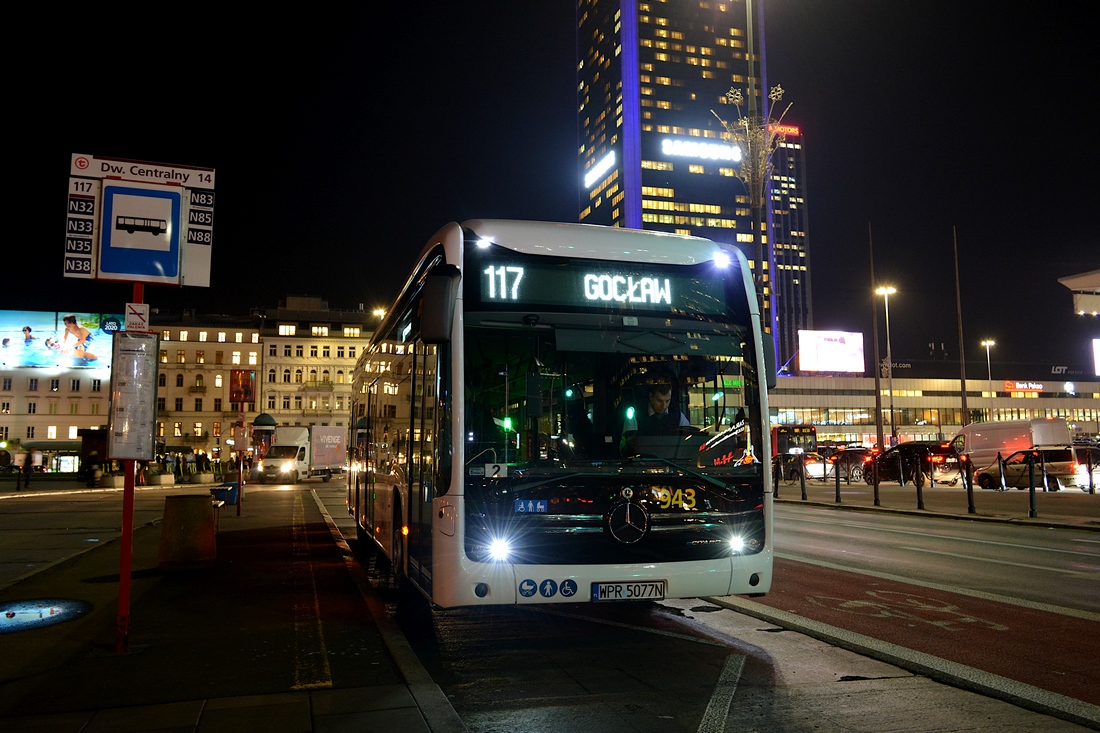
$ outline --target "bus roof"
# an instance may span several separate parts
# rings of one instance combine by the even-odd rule
[[[461,226],[474,232],[477,237],[523,253],[589,259],[608,259],[676,265],[698,264],[711,261],[719,250],[739,259],[742,269],[747,267],[743,254],[736,247],[703,238],[669,233],[580,224],[530,221],[474,219],[463,222]]]

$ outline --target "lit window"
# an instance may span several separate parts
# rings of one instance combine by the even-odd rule
[[[296,326],[291,324],[280,324],[278,327],[278,332],[280,336],[294,336],[296,331]]]
[[[231,364],[236,365],[241,365],[241,352],[237,351],[233,351],[231,354]]]
[[[200,331],[199,334],[199,339],[197,339],[201,342],[206,342],[208,337],[208,332],[204,331]]]
[[[188,340],[188,331],[182,329],[179,333],[179,341],[184,342]]]

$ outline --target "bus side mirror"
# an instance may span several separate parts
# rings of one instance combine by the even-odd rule
[[[773,334],[764,332],[762,335],[762,344],[764,360],[764,369],[767,387],[769,390],[775,388],[777,381],[776,358]]]
[[[453,265],[441,265],[432,269],[425,279],[421,294],[420,329],[422,342],[429,344],[441,344],[449,342],[452,328],[457,289],[461,276],[457,267]]]

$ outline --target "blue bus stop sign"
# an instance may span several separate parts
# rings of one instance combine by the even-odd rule
[[[180,285],[180,237],[182,230],[183,199],[187,191],[181,187],[125,182],[104,181],[103,188],[99,268],[99,278]]]

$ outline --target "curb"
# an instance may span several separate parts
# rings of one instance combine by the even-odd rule
[[[808,619],[735,596],[721,598],[709,597],[703,599],[717,605],[886,663],[952,686],[1011,703],[1029,710],[1100,730],[1100,707],[937,657]]]

